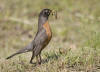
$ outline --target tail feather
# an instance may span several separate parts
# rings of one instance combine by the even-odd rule
[[[27,52],[32,51],[33,47],[33,43],[30,43],[29,45],[15,53],[5,59],[9,59],[16,55]]]
[[[20,53],[17,53],[19,52],[15,53],[5,59],[9,59],[18,54]]]

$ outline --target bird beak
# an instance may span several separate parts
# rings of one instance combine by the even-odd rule
[[[54,17],[55,15],[56,20],[57,18],[57,11],[56,10],[52,10],[51,13]]]

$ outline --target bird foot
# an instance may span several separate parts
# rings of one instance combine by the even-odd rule
[[[41,62],[38,62],[39,65],[41,65]]]
[[[30,64],[37,64],[35,63],[34,63],[31,61],[30,60]]]

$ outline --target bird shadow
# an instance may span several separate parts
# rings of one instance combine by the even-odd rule
[[[41,64],[44,64],[49,62],[50,61],[55,61],[59,59],[62,55],[67,55],[68,51],[70,51],[70,49],[62,51],[60,50],[57,52],[46,53],[44,54],[45,58],[43,60],[42,58]],[[36,62],[34,63],[35,65],[33,66],[37,66]]]
[[[67,55],[67,53],[72,49],[66,49],[60,50],[60,48],[58,52],[53,52],[49,54],[49,53],[44,54],[46,57],[47,58],[42,60],[43,65],[44,63],[48,63],[50,61],[54,60],[58,60],[60,56],[61,57],[63,55]]]
[[[45,54],[46,58],[44,60],[43,58],[41,64],[44,64],[50,62],[48,61],[58,60],[61,55],[62,54],[58,54],[54,53],[50,55],[49,54],[50,53]],[[38,62],[35,62],[33,63],[34,67],[39,65],[36,63]]]
[[[48,54],[46,55],[46,59],[42,59],[42,64],[47,63],[50,61],[54,60],[58,60],[61,55],[59,54],[54,53],[50,55]]]

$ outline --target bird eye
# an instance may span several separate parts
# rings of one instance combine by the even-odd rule
[[[47,12],[44,12],[44,14],[47,14]]]
[[[48,11],[48,16],[50,14]]]
[[[46,10],[44,12],[45,15],[50,15],[50,11]]]

